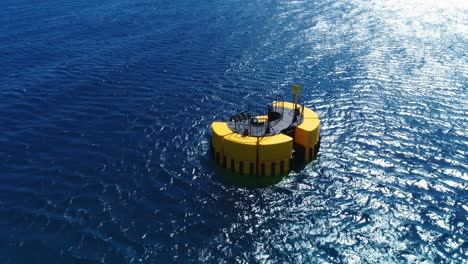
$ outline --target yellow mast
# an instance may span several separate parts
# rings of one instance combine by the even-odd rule
[[[298,97],[301,92],[300,87],[301,89],[301,84],[293,84],[293,88],[294,100],[294,104],[296,108],[296,105],[297,107]]]
[[[295,122],[297,122],[297,118],[298,112],[297,107],[298,101],[298,97],[301,92],[300,87],[301,89],[301,84],[293,84],[294,103],[294,116],[292,121]]]

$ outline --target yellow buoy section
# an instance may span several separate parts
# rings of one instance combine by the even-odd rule
[[[289,172],[290,168],[289,161],[290,161],[293,147],[293,142],[292,138],[283,134],[278,134],[276,135],[259,138],[258,153],[260,166],[260,170],[259,172],[260,176],[279,176],[285,172]]]
[[[213,122],[212,125],[212,138],[211,143],[212,145],[211,154],[213,160],[214,158],[219,165],[224,156],[224,137],[230,134],[234,133],[227,125],[227,123],[223,122]]]
[[[317,119],[304,119],[303,123],[297,127],[296,126],[295,133],[295,139],[296,143],[304,147],[305,149],[305,161],[311,161],[316,154],[318,146],[319,136],[319,131],[320,121]]]
[[[258,138],[250,136],[244,136],[234,133],[229,135],[225,136],[224,141],[224,155],[222,163],[224,168],[227,168],[234,172],[241,174],[248,172],[248,174],[252,174],[256,171],[251,171],[251,167],[255,168],[257,165],[256,159],[257,155],[257,144]]]
[[[243,175],[276,176],[289,172],[290,168],[289,161],[291,157],[293,142],[292,138],[282,134],[272,136],[260,137],[245,136],[235,133],[228,128],[226,123],[218,122],[212,123],[212,157],[219,165],[233,172]]]
[[[319,116],[313,111],[306,107],[301,108],[303,119],[303,121],[300,125],[296,127],[295,132],[295,143],[299,144],[305,148],[305,154],[304,161],[311,161],[316,155],[318,151],[318,148],[320,124]],[[281,102],[285,108],[294,109],[294,104],[289,102]],[[273,102],[273,104],[279,104],[279,102]]]

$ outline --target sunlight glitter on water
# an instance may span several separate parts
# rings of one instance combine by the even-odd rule
[[[75,2],[69,3],[49,1],[48,8],[7,0],[15,8],[0,9],[2,60],[6,61],[0,100],[2,133],[0,137],[1,178],[0,207],[1,239],[0,261],[17,264],[25,256],[42,257],[52,263],[87,262],[209,262],[340,263],[462,262],[466,257],[467,170],[466,157],[467,70],[466,53],[467,34],[466,1],[164,1]],[[253,189],[239,187],[223,181],[223,173],[208,159],[211,121],[226,119],[243,104],[264,104],[275,94],[289,96],[292,82],[304,83],[302,97],[306,105],[319,113],[322,123],[322,145],[317,160],[272,187]],[[30,26],[31,16],[39,22]]]

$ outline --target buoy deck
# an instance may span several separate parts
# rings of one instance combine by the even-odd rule
[[[292,108],[284,107],[278,107],[278,112],[282,116],[276,120],[268,122],[268,118],[266,115],[262,116],[252,116],[248,113],[244,113],[235,121],[228,121],[227,124],[230,129],[235,132],[240,134],[257,137],[264,136],[270,136],[274,135],[279,134],[285,129],[292,126],[298,126],[303,122],[304,118],[301,114],[297,115],[297,121],[293,122],[294,115],[294,111]]]

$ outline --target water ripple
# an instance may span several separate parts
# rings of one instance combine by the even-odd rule
[[[466,229],[468,208],[467,121],[467,4],[457,1],[436,2],[418,1],[269,1],[261,2],[237,0],[225,2],[121,1],[117,3],[51,2],[44,6],[32,5],[26,0],[14,1],[7,0],[0,12],[0,58],[5,66],[1,74],[0,105],[2,134],[0,138],[0,224],[0,261],[4,263],[31,263],[39,259],[51,263],[146,262],[150,263],[197,262],[232,263],[272,262],[393,263],[459,263],[467,259]],[[270,102],[265,96],[285,95],[293,82],[303,82],[302,100],[321,115],[322,141],[319,157],[300,172],[294,172],[278,184],[265,188],[242,188],[226,182],[221,171],[209,159],[210,124],[214,120],[224,120],[243,105]]]

